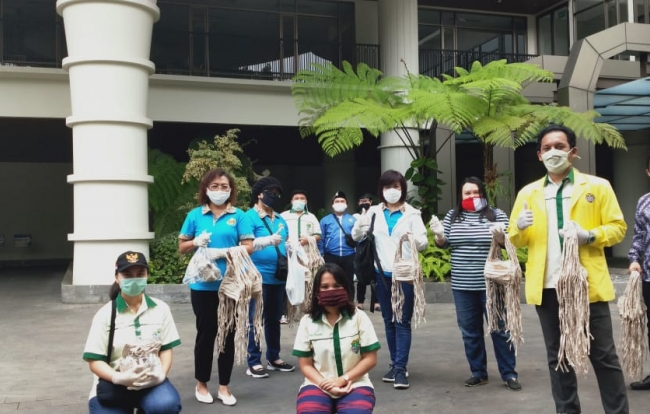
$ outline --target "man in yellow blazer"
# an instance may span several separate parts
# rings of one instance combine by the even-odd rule
[[[576,134],[568,128],[551,124],[537,135],[538,159],[544,163],[548,174],[523,188],[518,194],[510,217],[509,238],[516,247],[528,246],[528,260],[526,268],[526,298],[528,303],[536,306],[546,346],[552,393],[558,413],[581,413],[577,389],[577,379],[574,371],[564,372],[556,370],[560,345],[559,306],[555,288],[559,277],[563,240],[563,229],[570,220],[578,224],[579,260],[588,273],[590,308],[590,329],[593,337],[589,356],[598,380],[604,411],[608,414],[629,414],[624,378],[614,344],[611,316],[608,301],[614,300],[615,294],[604,254],[604,248],[617,244],[623,239],[627,227],[614,192],[607,180],[580,172],[572,166],[572,161],[577,157]]]

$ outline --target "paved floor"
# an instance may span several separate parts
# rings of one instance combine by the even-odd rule
[[[65,268],[0,268],[0,413],[26,412],[35,413],[87,413],[87,397],[91,381],[91,374],[81,356],[92,317],[100,305],[73,305],[60,303],[60,284]],[[478,413],[501,414],[528,413],[554,413],[541,334],[534,308],[526,305],[522,308],[525,343],[519,350],[518,369],[523,392],[511,392],[500,382],[492,352],[488,350],[490,383],[477,388],[465,388],[462,383],[469,375],[452,304],[430,304],[427,308],[427,323],[414,332],[409,368],[411,387],[407,390],[397,390],[379,380],[388,366],[388,352],[383,339],[383,326],[379,315],[370,314],[383,346],[379,353],[379,364],[370,374],[376,388],[377,402],[375,413]],[[226,407],[217,402],[213,405],[198,404],[193,397],[193,368],[194,318],[189,304],[171,304],[183,344],[175,349],[174,363],[170,377],[181,393],[184,413],[295,413],[295,395],[303,377],[298,373],[273,373],[269,379],[253,379],[244,375],[245,367],[236,365],[230,387],[238,400],[236,407]],[[583,414],[603,413],[594,376],[590,373],[579,378]],[[646,414],[650,412],[650,391],[629,391],[631,414]],[[290,362],[296,362],[290,353],[296,328],[283,327],[282,341],[284,358]],[[612,306],[616,332],[619,327],[616,309]],[[646,363],[646,374],[650,369],[650,364]]]

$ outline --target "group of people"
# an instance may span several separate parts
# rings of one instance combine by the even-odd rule
[[[320,221],[309,211],[306,191],[297,190],[290,194],[291,208],[281,214],[275,212],[284,189],[275,177],[262,177],[252,188],[253,207],[245,212],[235,207],[237,190],[233,177],[219,168],[209,171],[200,182],[197,207],[188,214],[179,234],[179,252],[190,253],[200,246],[206,248],[222,275],[226,275],[228,249],[245,248],[262,277],[263,316],[266,345],[266,367],[261,362],[261,344],[256,341],[250,320],[247,375],[257,378],[269,377],[269,371],[291,372],[295,367],[280,358],[280,323],[285,307],[285,281],[276,274],[279,255],[285,256],[287,239],[304,246],[316,243],[326,262],[314,276],[311,304],[299,322],[292,354],[305,378],[297,396],[297,413],[373,412],[376,397],[367,373],[376,366],[380,345],[369,317],[362,309],[367,287],[357,286],[357,304],[354,300],[354,255],[356,243],[364,242],[372,226],[378,264],[371,293],[371,310],[381,310],[391,365],[381,379],[397,389],[409,388],[408,367],[414,299],[413,285],[402,283],[404,295],[401,319],[394,317],[390,288],[395,256],[403,235],[410,234],[418,252],[428,247],[427,228],[419,210],[407,203],[407,183],[402,174],[392,169],[381,174],[377,188],[378,204],[373,205],[370,193],[359,198],[357,215],[347,214],[347,197],[339,190],[332,199],[332,211]],[[428,224],[437,246],[451,248],[451,280],[457,318],[471,375],[463,385],[473,387],[488,383],[485,341],[486,287],[483,269],[493,240],[502,245],[507,237],[516,247],[529,247],[526,271],[526,300],[536,308],[546,347],[552,395],[557,413],[581,413],[575,371],[556,370],[561,339],[559,302],[555,288],[559,277],[564,231],[570,221],[577,227],[580,263],[587,269],[589,292],[590,358],[597,380],[605,413],[613,414],[629,413],[623,374],[615,348],[609,302],[615,297],[603,249],[622,241],[627,227],[613,190],[606,180],[580,172],[571,165],[577,156],[576,137],[572,130],[553,124],[540,132],[537,139],[538,158],[546,168],[548,174],[519,191],[509,219],[503,210],[489,206],[484,185],[477,177],[468,177],[461,184],[457,205],[440,220],[434,216]],[[147,413],[180,413],[180,395],[166,377],[172,362],[172,348],[181,344],[168,305],[144,294],[148,267],[143,254],[127,251],[118,257],[110,301],[95,314],[83,355],[96,379],[89,400],[90,413],[126,413],[138,406]],[[213,403],[213,396],[209,389],[219,317],[218,313],[220,280],[190,284],[192,307],[196,318],[195,365],[195,398],[202,403]],[[650,306],[650,212],[650,193],[638,200],[629,270],[643,274],[643,295]],[[503,329],[491,333],[500,378],[509,390],[521,391],[510,335]],[[219,385],[215,397],[227,406],[237,402],[229,388],[235,353],[235,331],[231,331],[217,359]],[[157,368],[134,367],[123,372],[120,359],[123,348],[156,338]],[[126,407],[106,406],[96,391],[99,379],[132,392],[136,402]],[[632,389],[650,389],[650,376],[631,385]],[[256,305],[251,299],[251,319]],[[650,176],[650,157],[646,172]]]

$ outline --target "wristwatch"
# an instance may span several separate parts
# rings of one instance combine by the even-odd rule
[[[587,240],[587,244],[591,244],[595,242],[595,236],[593,232],[589,231],[588,233],[589,235]]]
[[[349,376],[347,375],[349,374],[345,374],[341,377],[347,382],[351,381],[350,380]]]

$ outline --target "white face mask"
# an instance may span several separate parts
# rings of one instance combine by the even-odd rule
[[[571,163],[568,159],[569,152],[564,151],[556,149],[552,149],[542,155],[542,160],[548,172],[555,174],[560,174],[566,171],[571,165]]]
[[[292,210],[297,211],[299,212],[304,210],[306,205],[307,204],[303,201],[293,201],[292,204]]]
[[[206,193],[212,203],[216,205],[223,205],[230,197],[231,192],[230,191],[215,191],[207,190]]]
[[[398,202],[400,199],[402,195],[402,191],[394,188],[390,188],[390,189],[383,190],[383,195],[386,202],[390,204],[394,204]]]
[[[333,210],[337,213],[343,213],[347,208],[347,204],[343,203],[336,203],[332,205]]]

